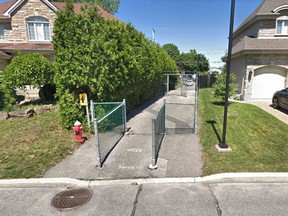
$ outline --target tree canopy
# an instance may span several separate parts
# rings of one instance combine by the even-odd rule
[[[74,3],[72,2],[79,3],[91,3],[97,5],[101,7],[108,12],[112,14],[115,14],[118,10],[120,4],[120,0],[50,0],[51,2],[55,1],[56,2],[69,2]]]
[[[167,43],[169,44],[164,44],[162,47],[176,63],[178,67],[178,70],[184,72],[191,72],[193,73],[200,72],[200,73],[209,71],[209,62],[207,58],[202,54],[198,53],[195,49],[191,49],[188,53],[181,53],[180,55],[180,52],[177,46],[171,43]]]
[[[95,4],[101,6],[103,9],[112,14],[115,14],[118,10],[120,4],[120,0],[93,0]]]
[[[169,55],[177,64],[180,59],[180,52],[177,46],[171,43],[167,43],[169,44],[164,44],[162,47]]]
[[[79,93],[87,93],[90,100],[101,102],[117,101],[121,101],[125,98],[127,102],[127,109],[129,110],[154,96],[161,88],[163,84],[163,71],[176,71],[177,67],[175,63],[169,55],[157,44],[145,38],[144,34],[139,32],[130,24],[125,24],[116,20],[113,21],[105,19],[99,15],[97,7],[88,7],[80,14],[75,14],[73,8],[73,4],[68,4],[65,10],[58,13],[55,21],[53,42],[54,48],[56,71],[55,82],[59,99],[59,108],[61,121],[64,127],[68,128],[77,120],[84,120],[79,101]]]
[[[202,54],[198,54],[196,50],[194,49],[192,50],[191,50],[187,53],[181,53],[180,56],[180,60],[178,63],[180,70],[188,72],[205,72],[209,71],[209,62],[207,58]]]

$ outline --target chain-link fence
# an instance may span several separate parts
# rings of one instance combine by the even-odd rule
[[[96,103],[91,100],[91,112],[96,141],[96,145],[97,165],[102,167],[102,165],[109,154],[122,137],[126,131],[126,103],[124,99],[123,102],[110,102]]]
[[[181,77],[181,96],[187,97],[187,99],[184,103],[179,100],[174,100],[177,102],[172,102],[166,103],[166,127],[168,133],[196,133],[197,127],[197,123],[198,101],[198,76],[182,74]]]
[[[186,84],[188,79],[188,75],[184,74],[181,74],[180,79],[180,95],[186,97],[187,97],[187,84]]]
[[[153,120],[152,118],[152,163],[149,167],[153,169],[153,168],[157,168],[157,159],[160,147],[164,137],[166,133],[165,120],[165,101],[164,104],[160,110],[159,111],[157,115]]]
[[[187,82],[186,87],[186,92],[188,87],[190,92],[187,96],[186,103],[176,102],[169,102],[169,103],[164,100],[164,104],[158,113],[155,119],[152,119],[152,164],[148,165],[150,169],[157,169],[157,161],[160,148],[164,137],[166,133],[175,133],[179,134],[188,133],[197,133],[197,124],[198,100],[198,77],[196,76],[193,81],[194,81],[190,86],[188,83],[190,77],[186,76],[185,82]],[[184,83],[183,79],[180,83]],[[183,78],[181,75],[181,79]]]
[[[195,104],[191,104],[173,103],[166,103],[166,124],[167,132],[170,133],[194,133],[195,129]]]
[[[194,114],[194,133],[197,134],[198,130],[198,102],[199,86],[199,76],[196,76],[195,81],[195,96],[194,100],[195,98]]]

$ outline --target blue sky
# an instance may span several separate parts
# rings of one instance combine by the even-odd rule
[[[230,18],[231,0],[120,0],[120,6],[118,12],[114,15],[126,23],[131,23],[136,29],[145,34],[147,38],[152,39],[152,29],[155,29],[155,41],[161,45],[168,43],[173,43],[179,48],[180,52],[187,52],[191,49],[195,49],[199,53],[204,54],[209,60],[211,66],[222,66],[221,58],[227,50],[228,46],[229,24]],[[234,29],[255,10],[262,0],[236,0]],[[0,2],[5,2],[8,0],[0,0]]]
[[[124,22],[130,23],[138,30],[144,33],[148,39],[152,39],[152,29],[155,28],[155,41],[161,45],[168,43],[173,43],[179,48],[180,52],[186,52],[193,48],[199,53],[204,54],[209,60],[211,66],[221,66],[221,58],[225,53],[228,47],[228,41],[230,18],[231,0],[120,0],[120,6],[118,12],[114,15]],[[261,4],[262,0],[236,0],[234,30]]]

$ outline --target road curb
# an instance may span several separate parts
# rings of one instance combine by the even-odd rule
[[[137,179],[131,179],[109,180],[81,180],[69,178],[42,178],[20,179],[6,179],[0,180],[0,188],[53,188],[57,188],[88,187],[110,185],[132,185],[155,184],[192,183],[205,183],[209,184],[216,183],[288,183],[288,173],[276,173],[270,172],[268,173],[224,173],[201,177],[192,177],[170,178],[159,178]]]
[[[253,183],[273,183],[273,182],[277,183],[281,182],[284,183],[288,183],[288,173],[284,172],[251,172],[247,173],[223,173],[202,177],[196,177],[195,179],[195,183],[227,183],[231,182],[240,183],[244,183],[248,182]]]
[[[88,187],[89,185],[89,181],[73,179],[71,178],[32,178],[30,179],[8,179],[0,180],[0,188],[32,188],[39,187],[43,188],[47,187],[52,188],[67,187],[65,188],[74,187]]]

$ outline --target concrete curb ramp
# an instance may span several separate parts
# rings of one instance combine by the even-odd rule
[[[69,178],[42,178],[20,179],[8,179],[0,180],[0,188],[35,188],[37,187],[42,188],[73,187],[84,187],[115,185],[126,185],[157,184],[180,183],[288,183],[288,173],[270,173],[229,173],[217,174],[203,177],[173,178],[161,178],[139,179],[108,180],[81,180]]]

